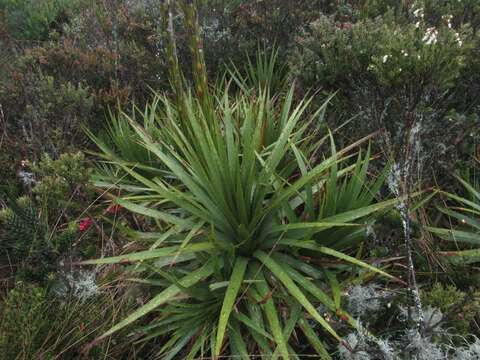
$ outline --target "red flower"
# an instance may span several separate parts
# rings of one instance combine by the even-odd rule
[[[93,220],[92,219],[88,217],[89,218],[84,218],[80,220],[79,225],[79,229],[82,233],[83,232],[87,230],[92,226],[93,222]]]
[[[117,205],[119,204],[115,204],[110,206],[109,206],[106,211],[106,212],[110,214],[115,214],[119,212],[117,211],[120,211],[122,207],[123,206]]]

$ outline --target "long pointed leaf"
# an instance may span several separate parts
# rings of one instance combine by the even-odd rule
[[[237,300],[237,296],[244,278],[246,268],[249,260],[243,257],[238,257],[234,265],[231,277],[225,295],[219,318],[216,340],[216,347],[215,354],[216,356],[220,355],[221,350],[225,333],[230,315]]]
[[[161,305],[165,303],[177,295],[181,290],[175,285],[171,285],[156,296],[146,304],[141,307],[100,336],[96,341],[99,341],[134,322],[136,320],[144,316]],[[207,262],[204,266],[181,279],[180,282],[185,288],[191,286],[211,275],[214,271],[214,267],[213,262]]]
[[[283,284],[287,288],[289,292],[307,311],[313,318],[317,321],[333,336],[339,341],[341,341],[341,339],[335,331],[318,312],[312,304],[308,300],[302,291],[296,286],[294,282],[289,276],[282,268],[280,265],[275,262],[272,258],[262,251],[255,251],[254,256],[262,262]]]

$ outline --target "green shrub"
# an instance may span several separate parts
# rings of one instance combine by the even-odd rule
[[[390,12],[397,14],[401,13],[405,6],[403,2],[392,0],[360,0],[357,6],[354,7],[357,18],[362,19],[373,19],[384,15]]]
[[[14,201],[9,202],[9,207],[0,211],[0,259],[8,258],[15,264],[18,277],[31,281],[45,282],[55,270],[59,256],[69,248],[79,232],[78,225],[74,222],[58,229],[51,230],[39,210],[28,197],[22,197]]]
[[[40,1],[32,0],[0,0],[0,12],[3,12],[4,21],[10,36],[17,40],[47,40],[50,30],[61,29],[64,22],[68,21],[68,14],[76,8],[80,2],[79,0],[44,0]]]
[[[245,60],[245,53],[249,57],[254,57],[259,45],[271,49],[276,45],[279,49],[280,56],[284,58],[286,49],[304,24],[314,19],[319,10],[325,8],[324,1],[314,0],[310,1],[302,0],[297,1],[279,0],[253,1],[255,0],[241,1],[206,0],[198,2],[200,22],[205,45],[205,58],[209,72],[215,76],[219,74],[224,65],[232,62],[239,67]]]
[[[426,306],[431,306],[440,310],[445,316],[445,322],[442,326],[449,331],[449,333],[465,337],[472,334],[472,329],[471,324],[475,317],[480,314],[480,302],[478,299],[478,294],[472,294],[468,295],[464,292],[459,290],[453,285],[444,286],[440,283],[436,283],[433,288],[427,291],[422,291],[422,303]]]
[[[322,16],[310,25],[298,39],[290,59],[290,67],[304,89],[320,90],[324,93],[338,90],[335,106],[335,117],[328,122],[334,128],[351,118],[356,118],[341,134],[349,139],[356,133],[367,134],[380,129],[384,130],[383,137],[395,149],[402,148],[402,140],[408,137],[406,133],[415,123],[418,127],[418,138],[422,139],[419,149],[422,164],[436,164],[435,169],[427,165],[424,169],[438,174],[445,169],[451,169],[456,159],[469,156],[458,151],[459,143],[456,138],[472,141],[461,136],[476,108],[466,108],[460,102],[460,93],[472,93],[476,84],[466,89],[464,79],[469,76],[475,78],[465,64],[474,60],[473,51],[475,40],[468,24],[454,27],[445,20],[436,27],[429,24],[421,10],[414,7],[406,9],[401,16],[390,11],[375,19],[364,18],[354,22],[336,20],[333,16]],[[451,116],[457,106],[464,116]],[[386,147],[385,143],[379,142],[379,146]],[[421,151],[426,148],[433,151]]]
[[[82,86],[69,83],[57,83],[53,77],[36,74],[17,74],[12,75],[2,86],[0,90],[0,102],[11,110],[5,116],[6,126],[6,134],[11,140],[7,151],[17,152],[14,156],[19,163],[21,159],[37,160],[40,154],[45,152],[56,156],[74,146],[84,143],[85,138],[81,129],[82,123],[87,124],[92,118],[91,110],[93,102],[88,90]],[[20,154],[17,149],[23,149]]]
[[[308,30],[297,40],[298,44],[291,61],[291,65],[304,87],[316,89],[341,89],[344,96],[351,96],[362,86],[376,87],[386,90],[407,86],[415,81],[426,86],[438,86],[439,90],[451,87],[464,63],[464,54],[463,49],[465,36],[445,26],[438,29],[427,27],[420,18],[416,24],[395,23],[392,14],[386,13],[384,17],[373,20],[366,19],[353,23],[336,21],[333,17],[323,16],[311,24]]]
[[[193,60],[195,97],[182,86],[178,61],[170,59],[170,74],[175,93],[174,102],[166,96],[157,96],[142,114],[144,121],[126,117],[138,140],[122,142],[120,152],[90,132],[91,137],[98,145],[107,164],[112,163],[135,180],[132,184],[119,184],[125,175],[114,171],[99,176],[99,185],[106,188],[119,187],[124,195],[115,197],[117,204],[151,221],[161,233],[129,232],[138,240],[158,239],[146,251],[82,262],[82,264],[103,264],[141,262],[133,269],[141,278],[141,282],[152,286],[153,298],[96,340],[101,340],[149,313],[156,312],[151,324],[141,329],[148,338],[163,337],[165,341],[158,354],[167,358],[181,356],[188,359],[208,355],[215,357],[225,354],[247,358],[250,353],[287,358],[296,351],[290,336],[297,325],[302,330],[315,352],[322,358],[330,358],[324,343],[317,338],[307,318],[307,314],[337,341],[341,340],[334,326],[328,323],[316,307],[318,303],[339,320],[355,327],[357,322],[342,309],[339,282],[351,264],[393,278],[388,274],[347,254],[348,250],[357,246],[365,237],[364,230],[349,226],[351,221],[366,221],[378,211],[391,207],[397,200],[376,203],[375,196],[384,180],[385,173],[373,182],[367,180],[370,151],[364,158],[360,153],[355,164],[350,163],[346,154],[351,147],[337,152],[331,140],[332,156],[317,157],[317,151],[329,137],[318,140],[313,124],[323,117],[327,103],[311,113],[306,111],[312,99],[306,98],[293,105],[294,86],[284,94],[270,94],[270,81],[256,92],[241,81],[240,92],[232,98],[228,85],[209,91],[193,4],[186,2],[184,8]],[[347,263],[345,267],[318,265],[324,256],[331,256]],[[160,166],[161,174],[144,176],[152,157]],[[176,57],[174,33],[169,30],[169,56]],[[144,147],[145,159],[132,163],[132,154],[141,155],[137,143]],[[259,79],[265,67],[259,66],[254,78]],[[304,256],[316,260],[306,265],[303,260]],[[223,346],[228,339],[228,352]]]
[[[109,326],[116,316],[125,312],[132,306],[132,300],[129,295],[119,296],[116,300],[111,293],[105,292],[83,301],[70,296],[66,301],[57,299],[49,294],[46,288],[38,287],[19,282],[15,286],[0,303],[0,351],[3,360],[23,360],[78,359],[83,357],[84,347],[88,345],[96,333]],[[104,359],[108,357],[119,359],[131,359],[135,352],[132,348],[131,341],[125,332],[107,343],[94,346],[90,352],[89,359]],[[142,354],[141,347],[137,347],[137,354]]]
[[[4,301],[0,303],[1,308],[0,339],[0,350],[4,359],[28,358],[33,359],[34,352],[41,347],[43,340],[39,334],[45,334],[49,332],[51,323],[50,320],[45,318],[46,293],[46,289],[24,286],[19,284],[17,288],[10,291],[8,295]],[[52,354],[46,353],[44,358],[51,358]]]
[[[49,224],[59,220],[59,217],[67,220],[83,212],[93,199],[93,190],[89,183],[91,173],[91,169],[86,164],[84,153],[78,152],[76,153],[66,153],[61,155],[58,159],[54,160],[47,154],[43,155],[37,165],[32,163],[32,171],[36,181],[33,191],[37,204],[42,209],[44,218],[49,220]]]
[[[478,30],[480,23],[480,4],[474,0],[464,0],[460,1],[456,0],[422,0],[415,2],[415,7],[424,9],[425,17],[428,22],[432,25],[437,26],[449,19],[453,27],[459,28],[458,27],[464,24],[470,24],[474,30]]]
[[[93,199],[93,190],[89,184],[90,170],[85,164],[84,156],[81,152],[73,154],[62,154],[58,160],[52,160],[46,153],[38,164],[32,164],[32,173],[27,172],[28,164],[22,170],[23,181],[30,181],[29,188],[32,193],[32,197],[23,196],[14,201],[7,194],[6,199],[7,207],[0,212],[0,256],[4,259],[6,254],[17,266],[17,274],[27,279],[43,282],[54,272],[58,265],[59,260],[69,252],[74,241],[80,233],[85,232],[91,224],[82,225],[88,218],[78,219]],[[87,245],[90,239],[83,234],[84,239],[75,251],[79,255]]]
[[[54,76],[57,80],[86,84],[90,89],[96,101],[98,114],[102,115],[106,106],[115,107],[119,102],[123,104],[132,99],[143,103],[150,94],[150,88],[165,89],[168,85],[166,74],[166,57],[158,25],[160,21],[159,6],[140,2],[130,2],[122,0],[108,3],[93,3],[79,12],[57,42],[32,49],[29,61],[39,67],[44,73]]]

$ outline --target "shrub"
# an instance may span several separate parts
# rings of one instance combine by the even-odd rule
[[[32,164],[32,170],[36,180],[33,192],[36,201],[42,210],[44,218],[48,219],[49,223],[53,223],[62,218],[67,220],[77,216],[84,211],[93,199],[93,190],[89,182],[91,173],[91,169],[86,165],[86,161],[82,152],[75,153],[66,153],[61,155],[57,160],[53,160],[48,154],[44,154],[41,158],[38,164]]]
[[[303,25],[313,19],[320,9],[325,8],[324,1],[307,1],[303,0],[294,2],[282,0],[249,1],[235,1],[210,0],[199,2],[199,14],[205,46],[205,55],[207,67],[212,75],[217,76],[224,65],[232,62],[238,66],[245,61],[245,53],[249,57],[255,57],[259,44],[268,49],[272,49],[274,45],[279,47],[280,56],[283,57],[293,38],[299,32]]]
[[[391,11],[373,20],[366,18],[356,22],[338,21],[333,17],[322,16],[316,21],[299,37],[290,62],[293,72],[305,88],[325,91],[338,90],[339,97],[336,104],[336,117],[329,123],[334,127],[340,126],[339,119],[357,118],[349,130],[365,134],[380,129],[387,130],[384,134],[394,149],[402,147],[401,141],[408,137],[407,133],[414,123],[418,125],[418,138],[422,139],[419,149],[420,163],[424,165],[431,163],[432,158],[446,168],[450,167],[458,144],[454,139],[463,132],[462,128],[466,126],[465,117],[461,121],[448,121],[453,118],[448,116],[458,103],[455,98],[461,86],[466,60],[472,58],[472,34],[468,24],[455,28],[446,20],[436,27],[429,24],[421,10],[414,7],[404,10],[408,15],[394,15]],[[348,131],[343,132],[346,137],[352,137]],[[452,136],[445,137],[445,128]],[[422,148],[437,150],[422,152]],[[438,174],[438,167],[434,171]]]
[[[84,143],[85,139],[82,135],[81,124],[91,121],[91,110],[93,103],[88,90],[80,85],[74,85],[70,83],[57,83],[53,77],[33,74],[12,74],[8,82],[3,84],[0,93],[0,101],[9,110],[5,114],[7,136],[12,138],[13,145],[9,151],[16,151],[18,160],[18,153],[23,154],[23,159],[37,160],[39,155],[46,152],[52,155],[57,155],[69,149],[72,145]]]
[[[0,12],[2,12],[6,27],[10,35],[17,40],[45,40],[49,37],[49,32],[54,29],[61,29],[62,25],[68,20],[68,13],[73,12],[80,2],[79,0],[46,0],[42,1],[28,0],[0,0]]]
[[[160,89],[168,85],[164,58],[157,28],[155,15],[130,9],[128,4],[111,2],[113,7],[104,7],[99,4],[87,7],[82,6],[69,24],[65,25],[57,37],[48,42],[37,43],[33,46],[11,44],[6,52],[8,60],[2,63],[1,70],[4,80],[0,86],[0,102],[3,111],[2,124],[5,128],[5,138],[2,142],[2,161],[19,163],[22,159],[37,160],[44,151],[57,158],[60,153],[86,145],[81,126],[86,124],[92,129],[100,129],[100,124],[94,120],[103,115],[107,107],[117,108],[118,103],[123,104],[133,99],[142,104],[150,94],[151,88]],[[9,171],[1,181],[11,179],[13,174]]]
[[[63,302],[51,296],[45,288],[30,285],[18,281],[14,289],[10,290],[4,300],[0,302],[0,351],[4,360],[67,359],[78,359],[82,357],[83,348],[97,331],[101,331],[113,321],[116,315],[122,313],[131,307],[133,301],[124,295],[114,299],[113,294],[106,292],[84,301],[71,297]],[[101,344],[90,351],[89,359],[102,359],[109,357],[120,359],[132,358],[131,343],[124,332],[109,343]],[[138,346],[137,355],[143,351]]]
[[[434,307],[440,310],[445,316],[443,327],[451,334],[467,337],[472,333],[471,323],[480,313],[480,302],[475,298],[476,294],[468,294],[458,289],[452,285],[445,286],[440,283],[436,283],[429,291],[422,291],[422,303],[426,306]]]
[[[448,18],[453,26],[454,27],[458,27],[463,24],[470,24],[474,30],[477,30],[480,24],[480,6],[477,1],[473,0],[461,0],[463,1],[447,0],[436,1],[432,0],[422,0],[415,3],[415,8],[422,8],[424,11],[425,17],[429,23],[435,26],[438,26]]]
[[[70,247],[78,232],[78,225],[73,223],[63,228],[52,233],[38,209],[28,197],[23,197],[9,203],[9,207],[0,212],[0,223],[2,226],[0,233],[0,256],[3,258],[9,257],[11,262],[16,268],[18,276],[29,281],[45,282],[49,276],[53,273],[57,265],[56,262],[60,254]]]
[[[290,64],[295,76],[300,80],[303,87],[316,90],[322,88],[327,90],[339,88],[347,90],[358,81],[361,76],[368,76],[367,70],[371,57],[375,52],[378,46],[378,39],[384,21],[379,19],[375,21],[367,20],[355,24],[336,21],[334,17],[323,15],[310,24],[308,28],[296,39],[297,45],[291,59]]]
[[[15,359],[19,355],[25,358],[33,358],[33,352],[42,345],[43,339],[36,337],[40,333],[48,333],[51,323],[44,318],[44,312],[46,293],[45,289],[39,288],[30,288],[19,284],[18,288],[10,291],[6,299],[0,304],[2,308],[2,319],[0,327],[0,348],[5,359]],[[47,358],[53,354],[45,354]]]
[[[464,36],[444,25],[438,29],[426,26],[420,18],[416,24],[395,23],[392,14],[386,13],[384,17],[373,20],[366,19],[354,23],[337,21],[332,17],[323,16],[311,24],[304,34],[297,40],[298,46],[291,62],[297,76],[306,88],[341,89],[344,94],[351,97],[365,81],[370,87],[378,87],[385,90],[407,86],[416,80],[421,84],[438,87],[444,89],[452,86],[452,80],[456,79],[464,61],[462,49]]]
[[[29,280],[44,282],[51,278],[61,258],[71,251],[72,244],[79,234],[85,231],[89,228],[81,223],[90,218],[78,219],[93,199],[93,192],[91,187],[88,183],[90,174],[89,168],[85,166],[84,156],[81,152],[74,154],[62,154],[58,160],[52,160],[46,153],[39,163],[32,165],[32,172],[28,172],[26,164],[21,172],[24,182],[29,181],[28,189],[32,193],[33,197],[23,196],[14,201],[8,194],[6,200],[7,207],[0,212],[0,254],[3,258],[6,254],[18,270],[17,274]],[[75,250],[76,256],[83,251],[88,243],[88,235]]]

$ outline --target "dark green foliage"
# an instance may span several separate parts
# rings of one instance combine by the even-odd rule
[[[327,8],[326,1],[313,0],[311,1],[301,0],[293,2],[288,0],[244,1],[207,0],[199,2],[200,22],[204,36],[206,60],[209,71],[216,74],[223,65],[233,62],[238,66],[245,61],[244,53],[250,57],[254,57],[259,44],[271,49],[275,44],[280,47],[280,54],[284,58],[286,50],[304,25],[315,18],[321,11]]]
[[[404,24],[395,22],[392,14],[388,13],[381,18],[362,20],[354,23],[337,21],[334,17],[322,16],[310,25],[298,43],[297,51],[293,55],[291,63],[295,73],[307,88],[332,90],[341,89],[341,95],[351,97],[367,84],[371,92],[394,92],[415,82],[421,86],[437,87],[439,91],[452,86],[452,82],[458,75],[463,66],[464,52],[453,30],[446,27],[438,29],[438,35],[432,36],[431,45],[425,35],[427,26],[420,20],[419,29],[413,24]],[[351,99],[352,103],[359,99]],[[423,97],[420,92],[417,97]]]
[[[50,294],[46,288],[31,285],[17,281],[15,288],[9,291],[5,299],[0,302],[0,352],[2,360],[40,360],[61,359],[72,360],[82,358],[84,349],[92,339],[95,332],[108,327],[117,316],[122,314],[130,308],[133,300],[129,293],[118,296],[115,300],[113,293],[103,292],[83,301],[71,297],[62,302]],[[131,350],[131,341],[125,332],[115,340],[93,347],[89,354],[89,359],[104,359],[108,357],[119,359],[135,359],[135,352]],[[137,347],[137,356],[142,352],[141,347]]]
[[[348,227],[351,221],[366,221],[378,211],[392,206],[394,201],[376,202],[375,197],[385,176],[371,182],[366,179],[370,155],[358,156],[356,164],[349,166],[343,150],[330,156],[315,165],[309,161],[318,143],[310,144],[306,131],[310,122],[323,112],[324,106],[310,117],[304,113],[308,100],[291,109],[293,90],[276,102],[261,92],[257,100],[248,92],[231,104],[226,88],[224,96],[212,103],[216,108],[204,110],[201,104],[190,97],[182,100],[183,112],[178,109],[166,98],[155,100],[151,110],[159,122],[147,130],[131,122],[142,144],[165,169],[167,176],[150,178],[142,176],[143,170],[105,149],[103,156],[107,161],[113,161],[136,180],[135,186],[123,187],[126,197],[115,199],[124,208],[156,220],[163,235],[149,250],[117,257],[87,261],[83,264],[97,264],[144,260],[139,269],[144,282],[158,288],[158,294],[149,302],[115,326],[99,339],[120,329],[155,309],[159,316],[145,331],[148,338],[168,335],[169,339],[160,350],[161,354],[176,354],[192,340],[199,345],[184,349],[192,359],[210,342],[216,344],[210,353],[221,354],[223,342],[228,340],[231,354],[246,354],[247,348],[237,342],[250,338],[248,350],[267,355],[277,349],[286,358],[288,338],[283,339],[282,332],[287,325],[279,319],[274,304],[282,304],[293,318],[290,328],[310,314],[324,331],[339,341],[339,336],[317,311],[311,302],[323,304],[327,310],[345,318],[347,323],[355,327],[355,321],[340,308],[336,277],[343,278],[345,267],[329,267],[319,252],[370,270],[382,272],[346,254],[366,237],[363,227]],[[249,327],[249,318],[260,299],[267,297],[273,286],[278,289],[258,316],[267,335],[256,337]],[[109,188],[121,178],[100,176],[99,186]],[[169,304],[180,291],[188,296],[179,304]],[[301,255],[310,257],[316,261],[304,268]],[[275,347],[265,345],[266,337],[275,339]],[[331,287],[335,301],[321,289]],[[235,303],[239,319],[230,314]],[[186,256],[185,260],[176,264],[176,258]],[[306,279],[307,274],[317,281],[311,283]],[[251,281],[260,283],[254,288],[248,285]],[[173,263],[168,271],[163,267],[168,263]],[[320,268],[329,273],[324,276]]]
[[[465,160],[471,152],[477,127],[474,123],[478,109],[478,40],[479,10],[475,0],[459,1],[454,0],[405,2],[368,0],[339,2],[267,0],[262,1],[204,0],[197,3],[206,66],[212,79],[219,77],[226,65],[233,63],[240,69],[248,57],[255,64],[258,45],[268,50],[278,45],[278,61],[283,66],[289,53],[289,63],[302,91],[319,90],[319,103],[332,91],[340,90],[333,102],[335,109],[328,122],[334,128],[355,114],[362,114],[344,131],[346,139],[357,132],[364,134],[379,127],[380,117],[389,118],[388,125],[396,129],[406,115],[402,109],[416,103],[415,115],[427,118],[422,136],[429,141],[428,147],[436,149],[436,161],[448,169],[458,157]],[[47,151],[57,155],[65,150],[64,133],[73,131],[77,147],[85,141],[78,130],[78,119],[96,132],[103,125],[96,120],[104,116],[105,105],[115,109],[118,103],[125,104],[132,99],[143,104],[151,95],[150,88],[169,91],[166,40],[162,31],[163,16],[158,3],[120,0],[99,2],[54,0],[33,2],[25,0],[3,0],[4,7],[39,18],[47,17],[55,35],[46,43],[7,44],[0,71],[7,80],[0,85],[0,102],[4,109],[8,140],[2,143],[2,163],[17,162]],[[180,64],[188,78],[192,78],[188,49],[189,30],[183,27],[181,16],[173,19]],[[422,46],[423,33],[434,25],[440,31],[437,46]],[[2,184],[14,174],[2,165]],[[414,26],[419,20],[415,12],[422,8],[424,15],[418,30]],[[41,143],[34,138],[29,123],[40,135],[36,139],[49,139]],[[455,31],[464,43],[459,53]],[[450,136],[441,138],[446,126]],[[384,64],[383,56],[391,56]],[[45,126],[51,129],[45,135]]]
[[[452,334],[463,336],[467,336],[475,332],[475,327],[473,325],[474,318],[480,316],[480,300],[478,292],[470,293],[463,292],[452,285],[444,285],[440,283],[436,283],[430,290],[422,291],[422,301],[424,305],[434,307],[440,310],[445,315],[445,324],[442,326]]]
[[[93,100],[88,90],[80,85],[75,85],[71,83],[57,83],[53,77],[38,74],[20,73],[12,74],[0,86],[0,100],[2,104],[9,111],[5,111],[5,132],[8,141],[4,145],[7,151],[15,152],[13,156],[19,164],[21,159],[38,160],[40,154],[45,152],[56,156],[75,145],[79,146],[86,141],[80,126],[90,123],[92,116],[91,111],[93,104]]]
[[[137,327],[143,339],[150,337],[160,341],[153,348],[156,357],[191,358],[221,354],[277,356],[283,353],[316,353],[327,360],[346,331],[355,331],[359,324],[344,310],[352,286],[369,280],[380,265],[399,277],[404,275],[404,232],[401,215],[382,183],[388,173],[386,145],[400,151],[410,122],[418,122],[418,173],[428,174],[417,185],[446,186],[450,194],[433,198],[440,207],[411,212],[415,260],[424,308],[437,307],[444,315],[442,328],[466,337],[475,329],[480,278],[478,274],[478,185],[472,180],[473,192],[444,175],[455,167],[475,169],[479,161],[480,67],[480,6],[477,0],[348,0],[344,1],[212,0],[172,1],[172,34],[164,32],[169,19],[160,1],[128,0],[0,0],[0,187],[12,195],[0,195],[0,269],[20,279],[57,286],[70,259],[101,265],[102,276],[114,269],[142,283],[149,294],[148,300],[136,294],[137,304],[124,313],[108,307],[100,296],[83,305],[62,295],[62,302],[52,297],[53,291],[18,283],[0,307],[0,359],[79,359],[81,346],[102,335],[115,333],[113,348],[105,341],[90,350],[87,358],[135,358],[135,354],[115,349],[129,343],[122,332],[142,316],[148,322]],[[359,318],[370,323],[371,332],[400,343],[405,326],[399,321],[407,299],[400,284],[384,283],[372,293],[384,299],[379,309]],[[93,177],[95,184],[107,192],[109,209],[97,205],[86,158],[77,151],[86,149],[102,163]],[[380,128],[382,136],[372,137],[371,150],[352,154],[348,144]],[[460,287],[429,286],[432,267],[446,271],[437,277],[454,281]],[[345,124],[340,130],[333,130],[339,152],[323,130]],[[426,230],[420,225],[430,217],[435,226]],[[90,138],[98,145],[100,154],[93,153]],[[113,275],[105,282],[115,287]]]
[[[93,190],[89,183],[91,172],[90,168],[86,164],[85,155],[80,152],[75,153],[66,153],[61,155],[58,159],[54,160],[47,154],[43,155],[37,165],[32,163],[32,171],[36,179],[36,183],[33,189],[33,193],[36,201],[42,209],[44,218],[48,220],[51,224],[59,219],[70,219],[74,216],[80,214],[89,204],[93,199]]]
[[[80,232],[78,217],[90,203],[93,198],[93,192],[91,187],[88,183],[91,172],[85,163],[84,155],[80,152],[72,154],[62,154],[58,160],[52,160],[46,153],[38,164],[32,164],[32,173],[27,173],[28,164],[25,165],[24,172],[33,178],[30,185],[31,197],[24,196],[14,201],[9,195],[5,195],[6,207],[0,213],[0,255],[2,259],[11,258],[17,269],[17,274],[29,280],[44,281],[57,267],[59,259],[67,253]]]
[[[0,212],[0,258],[4,259],[8,257],[17,269],[17,275],[24,279],[42,282],[46,280],[48,275],[55,270],[57,257],[71,246],[78,233],[78,225],[74,223],[67,225],[65,229],[51,231],[41,213],[35,205],[32,200],[27,197],[23,197],[14,201],[10,201],[8,207]]]
[[[385,179],[385,171],[374,181],[367,180],[370,152],[358,155],[356,163],[352,164],[348,153],[355,145],[337,152],[331,136],[319,137],[314,125],[323,118],[327,102],[311,113],[307,112],[312,99],[307,97],[293,106],[294,86],[284,93],[273,93],[275,53],[269,58],[260,59],[257,67],[250,66],[250,79],[243,80],[237,71],[233,73],[240,90],[231,97],[229,87],[222,84],[212,93],[206,85],[206,73],[192,10],[187,3],[185,20],[190,31],[194,74],[193,91],[174,80],[181,73],[177,61],[170,61],[175,93],[173,101],[165,96],[155,96],[140,122],[125,115],[125,119],[136,135],[124,142],[116,142],[118,131],[113,132],[106,141],[90,133],[102,152],[100,157],[123,171],[97,174],[98,185],[107,189],[122,188],[122,196],[115,196],[115,202],[135,214],[148,217],[162,235],[147,250],[108,258],[83,261],[82,264],[110,264],[141,261],[134,269],[144,284],[152,285],[153,298],[99,337],[98,342],[149,313],[155,315],[150,325],[141,329],[148,338],[165,338],[158,354],[164,358],[231,355],[247,358],[250,353],[288,358],[297,352],[292,333],[297,325],[307,336],[311,345],[323,360],[330,358],[323,342],[312,336],[313,330],[306,320],[309,315],[325,334],[330,334],[333,341],[341,341],[336,328],[326,321],[318,306],[347,325],[357,327],[357,322],[342,309],[339,281],[349,275],[351,264],[393,279],[390,275],[350,255],[366,235],[361,226],[352,226],[355,221],[366,222],[379,211],[390,208],[397,200],[377,202],[375,197]],[[316,151],[330,138],[330,153],[317,157]],[[162,173],[152,174],[148,166],[152,158],[162,167]],[[174,37],[169,18],[170,54],[175,56]],[[155,234],[130,232],[134,239],[155,238]],[[324,256],[335,258],[345,264],[330,266]],[[123,173],[128,174],[133,183],[125,184]],[[132,163],[132,154],[146,157]],[[304,264],[302,255],[312,259],[312,263]],[[122,129],[115,118],[112,128]],[[137,142],[146,150],[140,153]]]
[[[349,131],[365,134],[379,129],[386,129],[390,138],[390,145],[400,147],[408,125],[414,122],[422,123],[418,130],[425,149],[433,149],[420,154],[423,164],[436,164],[435,168],[425,167],[430,173],[439,174],[444,169],[451,169],[456,160],[468,158],[469,153],[461,151],[463,147],[471,148],[476,139],[465,134],[477,131],[468,119],[477,117],[477,97],[465,98],[465,94],[477,94],[476,64],[477,35],[468,21],[473,21],[471,17],[462,17],[455,13],[443,12],[443,19],[433,22],[432,7],[424,7],[422,2],[406,5],[397,1],[398,8],[373,11],[382,15],[374,18],[367,16],[341,17],[338,13],[329,16],[321,15],[307,27],[302,35],[298,37],[290,59],[290,66],[304,88],[318,90],[326,93],[338,90],[335,102],[336,117],[328,122],[334,127],[340,125],[342,119],[357,118],[342,134],[348,138],[352,136]],[[357,8],[363,11],[377,7],[373,2],[365,2]],[[451,1],[452,7],[463,7]]]
[[[480,190],[477,183],[466,180],[456,177],[461,184],[468,195],[464,197],[450,193],[444,193],[450,202],[447,206],[439,206],[437,209],[444,215],[443,220],[444,228],[436,227],[428,227],[427,229],[441,239],[445,241],[447,250],[453,250],[440,253],[446,260],[454,265],[466,265],[480,262],[480,240],[479,236],[480,230],[480,223],[478,219],[480,215]]]
[[[1,312],[0,333],[0,351],[4,359],[15,359],[19,356],[24,359],[33,358],[33,353],[40,348],[44,339],[37,335],[49,333],[51,322],[45,317],[46,297],[46,290],[41,288],[25,286],[19,283],[15,289],[11,290],[6,298],[0,305]],[[54,354],[46,353],[46,358],[50,357]]]
[[[115,107],[133,98],[143,102],[151,93],[150,87],[157,89],[166,87],[168,81],[165,75],[165,65],[161,43],[157,31],[158,13],[150,13],[148,9],[134,9],[121,2],[100,3],[84,2],[72,16],[71,21],[61,26],[58,36],[45,43],[9,42],[2,50],[0,61],[0,73],[3,80],[0,84],[1,124],[3,137],[0,143],[2,167],[7,163],[18,163],[22,160],[36,161],[43,152],[48,152],[51,156],[58,157],[60,153],[86,145],[82,126],[85,125],[94,130],[103,127],[98,120],[103,117],[107,106]],[[5,171],[7,176],[2,176],[0,183],[5,184],[14,173]]]
[[[0,0],[0,15],[3,21],[9,36],[16,40],[45,40],[48,38],[50,31],[61,30],[63,24],[67,22],[69,16],[78,6],[80,0]]]
[[[428,22],[433,25],[438,25],[445,20],[445,15],[452,17],[452,23],[454,27],[468,23],[476,30],[478,30],[480,23],[480,4],[475,0],[464,0],[460,1],[456,0],[423,0],[417,5],[425,7],[425,16]]]
[[[0,212],[0,220],[2,232],[1,238],[2,252],[6,251],[10,251],[15,259],[29,256],[42,251],[44,245],[43,240],[46,235],[46,226],[39,217],[39,213],[31,200],[27,197],[23,197],[11,202],[10,200],[9,207]]]
[[[269,52],[266,47],[262,48],[258,48],[254,62],[247,56],[248,60],[247,65],[240,69],[235,66],[235,64],[232,64],[228,71],[230,76],[242,91],[261,91],[267,89],[273,94],[280,93],[285,90],[285,86],[288,74],[288,70],[285,63],[281,63],[279,60],[279,53],[278,48],[274,48]]]

